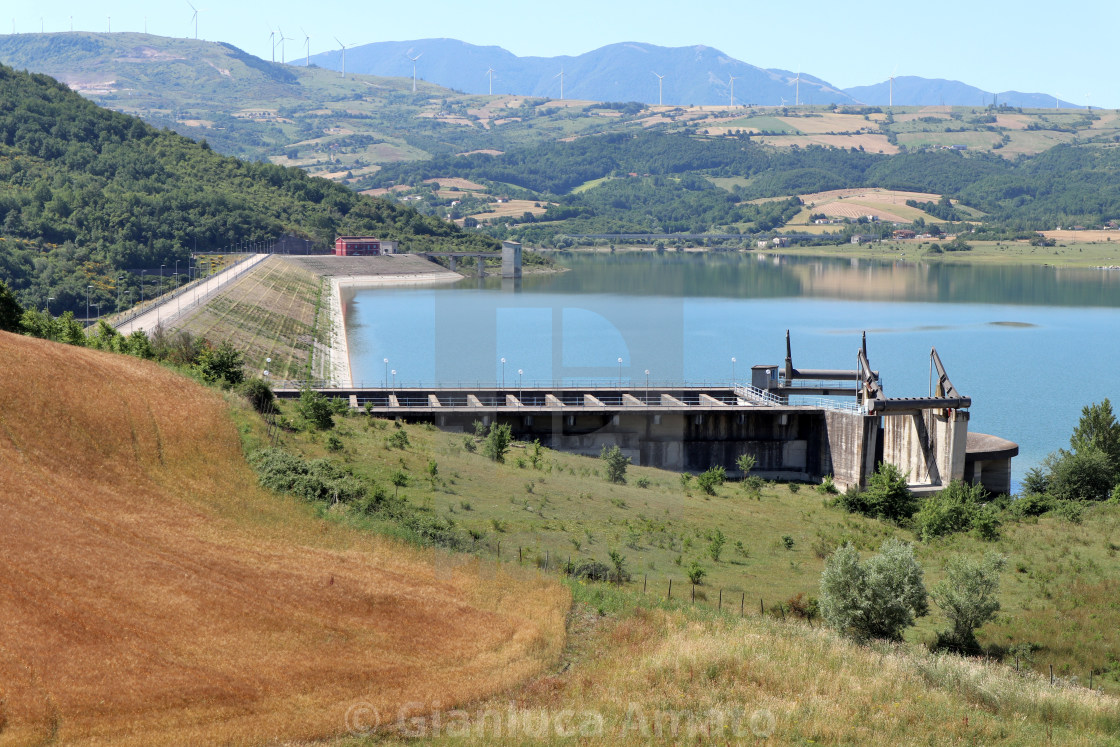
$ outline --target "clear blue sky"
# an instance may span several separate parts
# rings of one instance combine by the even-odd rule
[[[334,36],[349,44],[448,36],[476,44],[501,46],[519,55],[578,54],[617,41],[641,41],[668,46],[708,45],[753,65],[806,71],[841,87],[879,83],[892,74],[957,79],[989,91],[1048,92],[1075,103],[1120,108],[1120,81],[1116,81],[1116,38],[1120,30],[1120,3],[1110,0],[1057,3],[1034,0],[970,0],[821,2],[810,0],[798,3],[749,0],[709,2],[670,2],[666,0],[572,0],[534,3],[488,0],[416,0],[348,2],[338,0],[250,2],[191,0],[200,10],[199,37],[228,42],[267,59],[269,28],[281,27],[288,38],[287,57],[303,55],[303,28],[311,37],[311,54],[336,47]],[[29,32],[46,31],[68,31],[72,15],[74,29],[106,31],[111,15],[113,31],[142,31],[146,20],[149,33],[171,36],[193,36],[192,12],[186,0],[147,1],[131,0],[58,0],[38,11],[29,3],[9,3],[1,32]]]

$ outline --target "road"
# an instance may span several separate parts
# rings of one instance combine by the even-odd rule
[[[238,264],[224,270],[192,287],[185,288],[177,295],[166,294],[167,300],[139,315],[116,326],[117,331],[126,336],[137,330],[150,331],[160,324],[167,324],[177,321],[186,313],[196,308],[242,274],[271,255],[267,254],[258,254]]]

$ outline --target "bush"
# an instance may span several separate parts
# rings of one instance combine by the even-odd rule
[[[1032,493],[1028,493],[1018,498],[1011,503],[1009,507],[1009,511],[1014,517],[1033,516],[1039,516],[1051,510],[1055,505],[1054,501],[1048,495]]]
[[[757,464],[755,456],[748,454],[741,454],[736,459],[736,464],[745,479],[748,474]]]
[[[625,476],[627,468],[631,461],[630,457],[624,455],[618,445],[613,445],[609,447],[603,446],[600,456],[606,465],[606,476],[609,482],[617,484],[624,484],[626,480]]]
[[[959,481],[953,481],[946,488],[922,501],[920,509],[914,517],[914,529],[921,539],[928,542],[935,538],[968,530],[972,528],[986,494],[984,488],[978,484],[969,484]]]
[[[334,425],[332,408],[329,399],[312,389],[304,389],[301,394],[296,406],[297,412],[309,426],[322,430],[330,429]]]
[[[707,575],[707,570],[696,561],[692,561],[687,571],[688,578],[692,584],[698,585],[702,585],[704,577]]]
[[[196,369],[203,381],[209,384],[217,384],[224,387],[235,386],[241,383],[244,377],[243,368],[243,356],[241,352],[235,349],[229,341],[224,341],[217,347],[208,346],[203,349],[196,364]]]
[[[608,581],[611,577],[611,568],[605,564],[601,562],[593,560],[586,560],[568,567],[568,575],[579,579],[583,579],[591,581]]]
[[[22,330],[22,319],[24,311],[14,295],[4,282],[0,279],[0,330],[19,334]]]
[[[897,522],[911,517],[917,509],[917,500],[908,487],[907,477],[894,465],[882,461],[876,471],[868,480],[867,490],[860,491],[853,485],[837,499],[837,504],[850,512],[863,514],[868,516]]]
[[[785,606],[793,615],[802,619],[811,620],[815,617],[819,616],[819,602],[814,596],[806,596],[800,592],[795,595],[786,601]]]
[[[505,457],[508,452],[512,438],[511,433],[511,426],[492,423],[489,428],[484,447],[486,455],[492,460],[499,463],[504,463]]]
[[[1101,448],[1091,445],[1073,452],[1061,451],[1048,457],[1045,463],[1049,471],[1048,486],[1050,495],[1060,500],[1104,500],[1108,498],[1117,476],[1109,456]]]
[[[879,553],[860,563],[858,552],[849,542],[839,548],[827,559],[820,583],[820,611],[827,623],[844,634],[861,641],[878,638],[896,641],[901,640],[903,630],[914,624],[915,619],[928,613],[927,595],[923,581],[923,572],[914,557],[912,545],[895,539],[889,539],[882,546]]]
[[[832,475],[825,475],[817,489],[820,493],[828,495],[834,495],[839,492],[835,485]]]
[[[258,474],[260,484],[273,491],[291,494],[309,501],[333,501],[344,502],[359,501],[367,495],[365,485],[352,475],[324,460],[304,460],[280,449],[270,448],[253,453],[249,461]]]
[[[703,492],[709,495],[715,495],[717,487],[722,486],[726,480],[726,470],[721,466],[714,466],[697,476],[697,485]]]
[[[711,536],[708,549],[708,553],[714,562],[719,562],[723,549],[726,543],[726,536],[717,528]]]
[[[270,411],[273,407],[275,399],[273,392],[267,382],[258,377],[253,377],[245,381],[241,388],[242,394],[246,397],[250,404],[257,412],[264,413]]]
[[[997,553],[988,553],[981,562],[960,555],[950,558],[946,567],[946,577],[933,588],[932,596],[953,627],[949,630],[938,634],[938,646],[966,653],[976,653],[980,649],[975,637],[975,630],[992,618],[999,609],[999,575],[1006,563],[1005,557]]]
[[[395,448],[403,450],[408,448],[410,442],[406,431],[399,429],[393,431],[386,439],[386,443],[389,448]]]

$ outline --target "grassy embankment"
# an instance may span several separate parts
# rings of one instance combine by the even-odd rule
[[[244,458],[227,399],[151,362],[0,333],[0,376],[6,383],[0,409],[0,645],[0,744],[97,742],[121,744],[252,743],[311,739],[344,733],[347,707],[361,701],[388,712],[409,701],[460,703],[502,690],[552,664],[562,647],[569,595],[560,584],[525,573],[442,563],[441,556],[323,520],[311,506],[262,491]]]
[[[916,538],[910,530],[831,508],[813,486],[767,485],[756,500],[738,484],[727,483],[713,496],[682,487],[679,474],[631,466],[625,486],[608,483],[600,460],[544,450],[537,469],[532,466],[532,446],[516,445],[503,466],[466,447],[474,438],[406,424],[407,449],[390,448],[388,439],[397,429],[381,420],[355,416],[340,420],[335,432],[343,449],[329,453],[326,435],[293,434],[285,437],[287,447],[309,457],[328,457],[392,493],[391,474],[401,469],[411,478],[400,494],[431,515],[451,519],[476,539],[477,552],[483,557],[534,566],[558,569],[568,561],[596,560],[610,565],[609,551],[621,552],[633,577],[630,588],[647,591],[650,600],[667,597],[671,578],[673,599],[691,601],[693,590],[686,571],[695,563],[707,574],[695,591],[698,606],[748,613],[757,617],[761,601],[771,616],[795,594],[816,595],[825,557],[842,542],[851,541],[864,551],[876,550],[887,537]],[[917,546],[929,587],[941,578],[946,560],[957,553],[978,556],[993,548],[1009,557],[1002,581],[1000,616],[980,631],[980,641],[997,653],[1014,646],[1033,650],[1023,665],[1086,681],[1093,669],[1094,685],[1120,692],[1120,669],[1113,654],[1120,643],[1120,609],[1114,604],[1120,560],[1120,507],[1101,505],[1087,509],[1081,523],[1053,516],[1017,520],[1006,515],[1001,539],[988,543],[966,534]],[[936,610],[907,635],[912,643],[930,642],[948,623]],[[718,530],[725,539],[718,553],[712,553]],[[429,478],[429,462],[436,463],[437,478]]]

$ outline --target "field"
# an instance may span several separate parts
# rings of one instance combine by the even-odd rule
[[[227,401],[159,366],[135,359],[0,333],[0,372],[6,384],[0,422],[0,579],[0,612],[5,622],[0,634],[0,743],[97,742],[120,744],[253,743],[311,739],[345,732],[347,708],[359,701],[392,713],[406,701],[459,703],[496,692],[544,669],[560,652],[568,593],[555,582],[442,561],[445,556],[414,550],[340,525],[310,506],[263,492],[245,462]]]
[[[825,497],[810,485],[767,484],[756,498],[736,483],[727,483],[710,496],[668,471],[630,466],[624,486],[606,481],[601,460],[545,450],[535,459],[532,445],[516,444],[503,465],[488,460],[473,437],[406,425],[407,446],[395,449],[388,439],[397,429],[384,421],[358,416],[344,419],[336,429],[343,446],[333,456],[367,480],[390,488],[391,473],[402,469],[410,478],[400,494],[435,516],[447,517],[476,537],[480,557],[555,572],[566,564],[594,560],[609,564],[610,551],[621,553],[632,576],[628,589],[646,592],[649,601],[671,597],[707,610],[759,613],[760,605],[772,612],[798,594],[816,596],[825,556],[848,540],[864,551],[875,550],[889,536],[915,540],[911,531],[828,506]],[[929,587],[941,578],[947,558],[960,553],[975,557],[992,548],[1008,556],[1001,594],[1003,609],[997,621],[980,630],[981,642],[998,650],[1017,645],[1034,646],[1033,666],[1044,673],[1051,664],[1058,675],[1086,680],[1095,670],[1095,685],[1120,693],[1120,672],[1111,653],[1120,642],[1120,610],[1110,603],[1119,569],[1120,506],[1088,508],[1081,524],[1054,517],[1006,521],[1000,540],[988,543],[966,534],[917,547]],[[284,446],[309,458],[331,456],[320,440],[293,433]],[[929,643],[947,622],[936,610],[906,636],[913,643]],[[692,587],[686,571],[695,563],[706,570],[702,584]],[[718,551],[713,550],[717,529],[723,537]],[[437,478],[429,478],[430,463],[436,463]]]
[[[932,255],[928,253],[932,240],[864,244],[859,246],[847,244],[833,247],[787,247],[769,252],[803,256],[857,257],[861,258],[931,262],[948,262],[957,263],[1051,265],[1061,267],[1097,268],[1120,265],[1120,243],[1063,243],[1055,247],[1035,247],[1025,241],[1007,242],[970,242],[973,247],[971,251]]]
[[[829,217],[855,219],[867,216],[874,216],[881,220],[908,223],[919,217],[931,220],[936,220],[923,211],[906,205],[906,200],[915,200],[919,202],[937,202],[941,196],[935,194],[906,192],[878,189],[843,189],[800,196],[806,207],[788,225],[792,226],[808,224],[811,214],[823,214]],[[834,226],[824,226],[824,230],[835,230]]]

